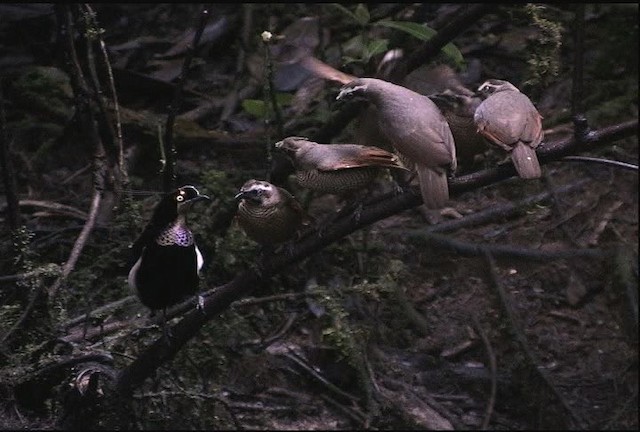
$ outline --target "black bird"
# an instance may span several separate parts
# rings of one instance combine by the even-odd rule
[[[149,222],[142,233],[132,246],[132,262],[135,261],[128,275],[128,283],[143,304],[151,310],[152,317],[158,309],[162,309],[164,318],[163,329],[166,337],[168,337],[166,325],[166,309],[197,293],[199,279],[198,275],[203,263],[203,257],[195,243],[193,234],[187,224],[187,214],[195,203],[204,200],[209,200],[208,196],[200,194],[196,188],[188,184],[168,194],[158,203]],[[201,306],[200,299],[197,305]]]

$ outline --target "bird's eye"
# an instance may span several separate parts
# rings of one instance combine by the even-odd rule
[[[184,196],[180,195],[179,194],[176,198],[176,199],[178,202],[182,202],[184,200]]]

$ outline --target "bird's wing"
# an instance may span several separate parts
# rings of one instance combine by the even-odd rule
[[[542,117],[534,107],[532,106],[528,113],[526,119],[526,123],[522,132],[521,136],[521,140],[528,145],[533,148],[535,148],[539,145],[543,138]]]
[[[538,145],[542,138],[542,128],[541,117],[526,95],[518,92],[499,92],[486,100],[476,109],[474,120],[478,128],[478,132],[501,147],[510,150],[517,142],[522,141],[534,147]]]
[[[314,221],[307,213],[297,199],[290,193],[286,190],[282,188],[278,187],[278,190],[281,195],[282,199],[282,205],[287,206],[302,217],[302,222],[304,225],[308,225]]]
[[[133,266],[140,257],[144,249],[157,235],[160,231],[154,224],[148,223],[144,230],[132,245],[131,248],[130,255],[128,260],[129,268]]]
[[[374,166],[392,168],[405,169],[397,156],[385,150],[376,147],[353,144],[327,144],[326,148],[316,147],[312,156],[316,161],[318,170],[323,171],[332,171],[351,168]]]

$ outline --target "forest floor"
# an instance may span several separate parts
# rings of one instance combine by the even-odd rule
[[[638,429],[638,172],[613,166],[562,160],[543,164],[544,178],[526,181],[515,177],[452,197],[450,205],[464,217],[429,224],[418,207],[390,216],[337,241],[277,275],[203,327],[170,364],[166,365],[133,396],[136,426],[146,429],[413,429]],[[236,50],[245,31],[259,34],[259,17],[248,31],[240,9],[221,5],[213,8],[205,50],[198,51],[186,85],[182,122],[176,128],[178,183],[192,183],[214,197],[213,204],[191,220],[206,260],[202,285],[208,289],[228,282],[238,270],[254,266],[259,250],[222,213],[233,206],[233,194],[247,179],[264,175],[266,136],[276,137],[242,100],[255,98],[259,105],[262,86],[249,78],[250,65],[236,73]],[[200,5],[114,5],[95,6],[116,73],[132,186],[137,191],[160,190],[156,126],[164,119],[173,94],[169,82],[180,74],[186,45],[196,24]],[[24,126],[20,121],[42,125],[22,133],[14,146],[19,195],[24,223],[32,231],[36,265],[64,262],[85,218],[92,192],[91,149],[80,145],[68,122],[72,98],[53,94],[47,108],[21,95],[32,87],[18,80],[5,82],[7,118],[13,132]],[[124,254],[133,232],[119,209],[104,205],[95,231],[56,305],[64,312],[55,319],[60,323],[128,296]],[[594,93],[584,99],[588,123],[593,130],[637,118],[637,59],[609,59],[602,33],[620,41],[619,20],[635,22],[630,44],[637,43],[637,7],[623,18],[617,8],[587,9],[587,89],[609,97],[608,111],[594,103]],[[485,15],[477,29],[454,40],[469,64],[480,65],[476,76],[502,75],[515,83],[526,68],[525,44],[536,28],[504,24],[505,12]],[[148,312],[135,301],[101,316],[100,326],[129,319],[143,327],[125,328],[108,337],[73,341],[73,351],[107,350],[122,367],[160,335],[158,328],[143,319]],[[546,142],[571,137],[570,106],[571,64],[562,64],[559,79],[539,91],[535,101],[545,120]],[[44,34],[55,34],[51,15],[36,16],[19,31],[7,24],[1,29],[19,32],[1,43],[11,61],[50,67],[34,26],[40,23]],[[42,411],[19,404],[20,400],[0,413],[0,428],[51,428],[60,415],[60,404],[51,401]],[[329,114],[313,112],[313,108],[329,110],[338,87],[327,83],[315,97],[321,100],[285,128],[292,136],[307,133]],[[588,155],[638,164],[638,142],[637,136],[605,145]],[[320,222],[343,204],[331,196],[311,196],[293,186],[291,190]],[[2,282],[2,331],[16,316],[8,282]],[[276,22],[278,28],[321,7],[297,5]],[[144,221],[157,200],[158,194],[136,198]],[[468,173],[498,158],[490,149]],[[347,128],[333,141],[346,142],[354,137],[355,128]],[[80,327],[59,325],[58,337],[64,338]],[[10,236],[3,231],[2,253],[11,254]],[[2,275],[15,273],[11,261],[3,258]],[[3,358],[4,378],[16,366]],[[472,88],[480,83],[469,72],[466,83]],[[18,42],[27,30],[34,31],[29,42]],[[347,27],[337,27],[331,37],[338,38]],[[596,64],[612,73],[604,79]],[[484,40],[490,31],[500,42]],[[0,394],[10,388],[3,377]]]

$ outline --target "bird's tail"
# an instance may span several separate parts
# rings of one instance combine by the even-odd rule
[[[516,170],[521,178],[526,179],[541,178],[541,169],[536,154],[535,150],[528,145],[522,142],[518,142],[511,153],[511,158]]]
[[[416,164],[416,167],[421,193],[425,206],[430,209],[438,209],[444,207],[449,198],[449,192],[446,172],[442,169],[436,168],[436,170]]]

